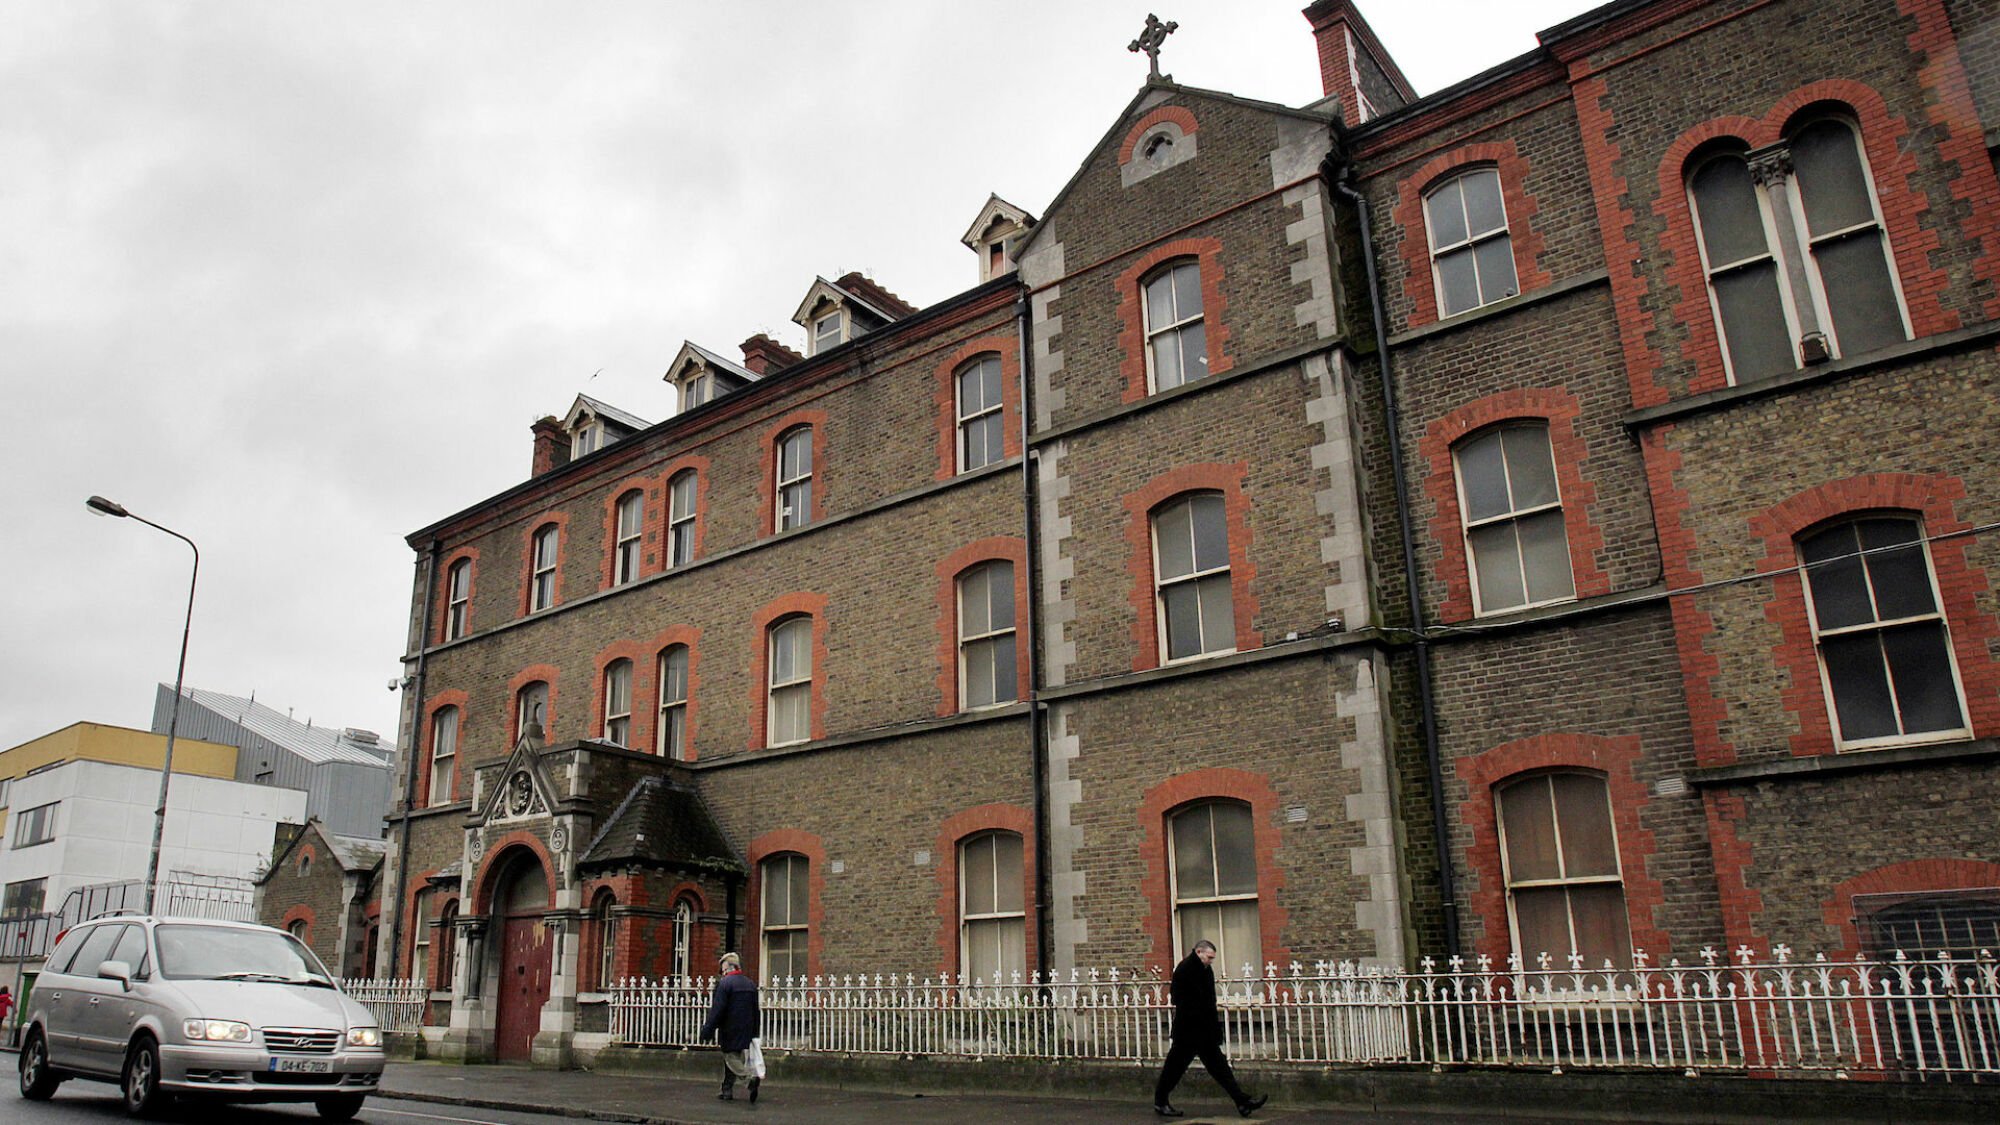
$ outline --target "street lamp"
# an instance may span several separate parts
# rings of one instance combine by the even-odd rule
[[[130,518],[179,539],[189,546],[194,556],[184,628],[159,787],[154,829],[145,880],[144,893],[145,912],[150,915],[154,912],[155,894],[174,749],[196,582],[199,566],[199,550],[193,541],[184,535],[132,513],[118,503],[93,494],[85,503],[93,514],[117,518]]]

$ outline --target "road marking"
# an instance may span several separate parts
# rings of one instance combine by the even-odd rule
[[[481,1118],[467,1118],[385,1109],[372,1106],[366,1110],[369,1116],[388,1115],[410,1117],[436,1121],[471,1123],[471,1125],[503,1125],[495,1119]]]

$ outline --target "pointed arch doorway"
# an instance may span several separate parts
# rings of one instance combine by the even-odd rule
[[[528,1061],[531,1057],[533,1040],[539,1028],[541,1012],[550,995],[553,945],[543,921],[550,904],[548,875],[537,855],[523,847],[506,856],[496,878],[492,910],[500,931],[495,1046],[496,1058],[505,1061]]]

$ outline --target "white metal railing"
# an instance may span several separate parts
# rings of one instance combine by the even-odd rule
[[[1574,955],[1563,968],[1545,954],[1532,965],[1455,958],[1443,966],[1426,957],[1417,972],[1322,961],[1217,981],[1231,1057],[1298,1063],[1408,1063],[1553,1069],[1602,1067],[1760,1073],[1873,1073],[1906,1077],[2000,1076],[2000,965],[1985,951],[1973,959],[1798,961],[1780,944],[1766,960],[1740,948],[1733,960],[1707,948],[1696,963],[1653,966],[1635,952],[1631,969],[1586,969]],[[843,1053],[1155,1062],[1165,1052],[1172,1005],[1160,974],[1113,969],[987,982],[893,974],[788,979],[764,986],[759,994],[766,1049]],[[627,979],[608,989],[611,1039],[627,1045],[692,1046],[710,1005],[713,977],[661,981]]]
[[[351,998],[370,1010],[384,1031],[413,1031],[423,1024],[430,993],[427,983],[419,979],[367,978],[350,978],[342,981],[339,987]]]

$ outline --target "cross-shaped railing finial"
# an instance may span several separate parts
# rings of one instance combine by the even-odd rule
[[[1178,24],[1172,21],[1162,23],[1154,13],[1147,16],[1145,27],[1140,36],[1128,45],[1128,50],[1135,53],[1143,51],[1149,58],[1151,80],[1158,80],[1163,77],[1159,68],[1158,53],[1167,36],[1177,30]]]

